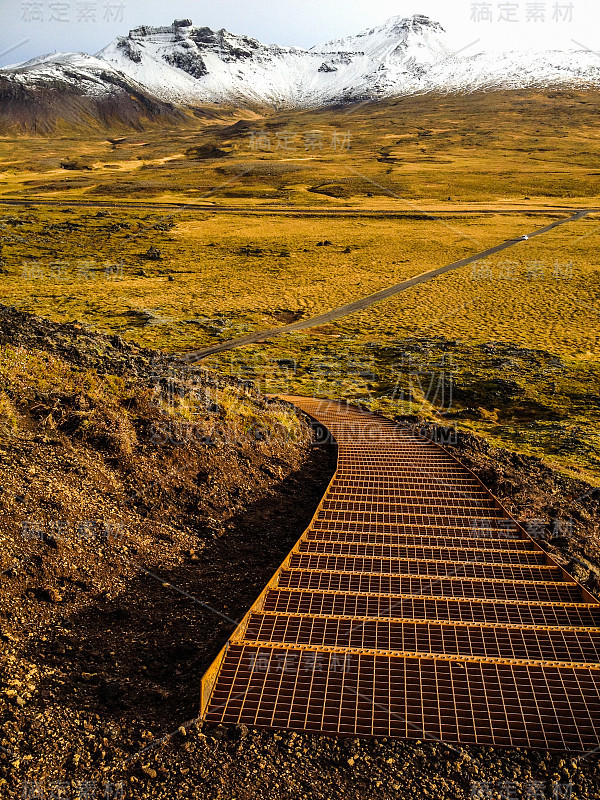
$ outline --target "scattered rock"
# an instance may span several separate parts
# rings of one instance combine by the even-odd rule
[[[162,255],[160,250],[153,246],[151,246],[144,255],[144,258],[148,260],[157,261],[162,260]]]

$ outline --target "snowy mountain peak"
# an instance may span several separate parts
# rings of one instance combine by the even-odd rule
[[[341,52],[365,56],[372,62],[374,70],[378,72],[397,72],[402,63],[407,68],[400,70],[414,77],[422,76],[425,70],[434,63],[445,60],[450,56],[450,50],[446,43],[445,31],[440,24],[423,15],[416,15],[408,18],[399,16],[392,17],[380,26],[367,29],[358,34],[313,47],[310,52],[332,53]],[[377,86],[383,90],[384,85],[378,79]]]
[[[445,32],[442,26],[425,15],[414,15],[410,17],[394,16],[390,18],[380,27],[372,30],[387,30],[392,34],[396,34],[402,36],[408,36],[410,33],[421,34],[425,31],[429,30],[442,33]]]
[[[321,45],[317,45],[310,50],[315,51],[319,50],[324,51],[332,50],[336,48],[349,48],[362,45],[362,49],[370,49],[373,45],[385,43],[398,45],[405,44],[428,38],[430,34],[442,35],[446,32],[440,24],[423,15],[415,15],[411,17],[393,16],[381,25],[364,30],[358,34],[327,42]]]
[[[176,61],[190,62],[194,60],[200,61],[203,55],[212,53],[225,62],[250,58],[258,52],[265,52],[271,50],[282,51],[284,48],[272,48],[249,36],[234,34],[222,29],[215,31],[208,27],[194,26],[190,19],[177,20],[170,26],[156,27],[144,26],[131,30],[127,37],[120,37],[98,54],[102,58],[115,58],[115,50],[119,50],[134,63],[141,63],[141,58],[144,51],[149,55],[158,56],[171,63],[171,56],[175,56],[175,66],[179,66]],[[182,59],[177,58],[178,53],[186,57]],[[180,68],[186,71],[185,62]],[[294,48],[285,48],[289,52]]]

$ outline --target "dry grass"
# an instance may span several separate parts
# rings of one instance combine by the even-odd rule
[[[0,390],[0,427],[5,434],[16,431],[18,424],[18,413],[10,397],[4,392]]]
[[[442,97],[411,97],[350,108],[276,114],[260,119],[249,113],[247,123],[231,124],[236,118],[227,113],[222,120],[203,121],[198,131],[151,131],[127,136],[125,143],[114,146],[100,136],[71,135],[50,140],[0,137],[0,154],[4,194],[40,194],[79,197],[91,192],[92,197],[127,198],[141,191],[143,197],[189,201],[207,196],[208,201],[252,204],[260,198],[325,208],[338,205],[381,207],[400,196],[411,202],[457,204],[480,202],[534,204],[567,202],[600,206],[596,135],[599,92],[533,92],[529,91]],[[66,171],[59,166],[66,159],[92,164],[92,171]],[[223,158],[196,158],[197,148],[216,148],[230,154]]]
[[[29,410],[49,434],[60,430],[73,433],[84,442],[89,442],[114,451],[123,459],[132,455],[137,443],[136,429],[131,422],[128,407],[144,403],[149,406],[148,397],[128,383],[126,379],[115,376],[100,377],[94,370],[77,370],[66,362],[51,355],[12,348],[4,348],[0,353],[0,386],[5,396],[10,397],[13,410],[18,403]],[[16,428],[16,414],[13,419]]]
[[[318,220],[219,214],[195,221],[187,211],[182,216],[112,212],[109,218],[73,211],[67,215],[39,208],[4,237],[5,271],[0,291],[3,302],[63,320],[78,318],[143,343],[177,352],[197,348],[253,330],[280,326],[285,320],[309,317],[546,224],[552,216],[480,215],[441,220],[337,219]],[[598,311],[600,284],[596,256],[600,238],[599,220],[594,216],[518,246],[475,267],[467,267],[412,290],[347,320],[353,331],[358,323],[366,340],[386,341],[401,336],[437,335],[476,341],[499,340],[525,347],[546,349],[564,356],[592,360],[600,354]],[[153,245],[162,253],[161,261],[147,261],[143,254]],[[325,330],[332,336],[345,336],[345,323]],[[65,221],[79,225],[73,231],[63,228]],[[316,246],[327,239],[332,246]],[[160,230],[174,223],[172,231]]]

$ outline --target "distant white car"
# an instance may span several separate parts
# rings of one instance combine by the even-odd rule
[[[522,235],[524,236],[520,237],[520,241],[527,241],[529,240],[529,236],[527,235]]]

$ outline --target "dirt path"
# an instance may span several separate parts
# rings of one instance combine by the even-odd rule
[[[0,198],[0,205],[17,206],[41,206],[73,208],[109,208],[129,210],[175,210],[206,211],[250,215],[273,215],[315,217],[327,217],[331,216],[354,217],[399,218],[408,217],[416,215],[436,219],[438,215],[497,214],[528,214],[545,215],[555,213],[573,213],[578,210],[570,206],[527,207],[507,209],[497,208],[458,207],[422,210],[417,208],[408,208],[404,210],[390,209],[371,209],[328,207],[321,208],[294,206],[245,206],[219,205],[215,203],[137,202],[100,200],[25,198]],[[585,213],[599,212],[600,208],[590,208]]]

